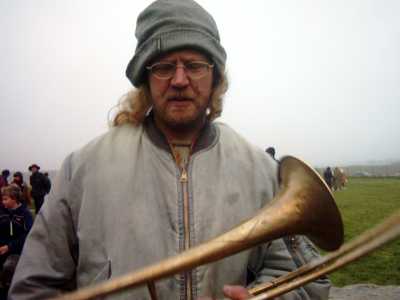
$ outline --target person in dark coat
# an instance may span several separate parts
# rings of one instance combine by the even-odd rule
[[[5,170],[2,170],[0,177],[0,200],[1,198],[1,189],[6,186],[8,186],[8,178],[10,174],[10,171],[7,169],[3,169]],[[1,207],[1,202],[0,205]]]
[[[5,169],[3,170],[2,171],[0,177],[0,191],[1,189],[1,188],[8,185],[8,178],[10,174],[10,171],[6,169]]]
[[[2,289],[0,292],[0,299],[6,299],[5,296],[11,281],[13,275],[26,238],[32,226],[33,220],[32,216],[29,210],[26,206],[21,204],[20,200],[22,196],[22,191],[16,184],[11,184],[1,189],[2,195],[2,206],[0,209],[0,280],[2,284]]]
[[[333,180],[334,176],[331,168],[329,167],[327,167],[326,170],[325,169],[323,176],[324,174],[324,179],[327,184],[331,190],[332,188]]]
[[[38,213],[40,209],[43,204],[45,195],[49,193],[50,189],[50,184],[49,180],[43,173],[39,172],[40,168],[40,166],[34,164],[29,167],[29,171],[33,172],[32,173],[30,177],[30,184],[32,189],[31,194],[32,198],[34,199],[35,207],[35,212]]]

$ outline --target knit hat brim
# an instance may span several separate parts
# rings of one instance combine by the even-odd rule
[[[224,48],[220,45],[219,41],[204,32],[192,29],[180,29],[178,30],[165,32],[149,39],[138,48],[134,56],[130,61],[126,70],[126,75],[135,87],[139,87],[145,79],[145,66],[160,55],[176,50],[188,48],[197,50],[203,52],[213,60],[219,72],[223,72],[226,59],[226,54]]]

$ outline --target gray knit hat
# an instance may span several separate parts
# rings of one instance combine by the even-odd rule
[[[226,60],[226,53],[220,42],[219,34],[216,23],[210,14],[194,1],[190,0],[158,0],[149,5],[138,17],[136,27],[137,46],[133,57],[129,63],[126,71],[126,75],[134,86],[138,87],[143,83],[145,67],[151,60],[162,54],[172,50],[187,48],[195,48],[208,54],[215,64],[219,72],[223,72]]]

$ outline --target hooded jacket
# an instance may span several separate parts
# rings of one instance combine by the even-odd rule
[[[113,129],[66,158],[55,182],[49,198],[38,215],[18,265],[10,291],[9,299],[44,299],[65,291],[90,285],[119,276],[180,253],[188,247],[192,247],[217,236],[236,226],[242,221],[251,217],[277,193],[277,163],[268,155],[251,145],[226,125],[214,122],[206,125],[197,140],[185,172],[178,167],[162,134],[155,126],[150,117],[140,126],[124,125]],[[237,284],[246,285],[249,274],[255,275],[252,284],[268,280],[291,271],[317,255],[304,238],[299,238],[296,247],[290,249],[290,244],[281,239],[255,247],[211,264],[200,266],[189,272],[173,276],[156,282],[158,299],[195,299],[199,296],[222,297],[222,284]],[[329,282],[322,278],[278,299],[328,299]],[[111,296],[106,299],[150,299],[148,289],[144,286]],[[191,297],[185,298],[185,293],[189,293]]]

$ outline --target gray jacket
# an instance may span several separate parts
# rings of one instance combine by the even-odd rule
[[[253,215],[273,197],[277,190],[277,163],[261,150],[252,146],[230,128],[220,123],[207,124],[197,141],[187,169],[187,185],[182,189],[181,175],[164,138],[148,118],[143,126],[136,127],[126,125],[113,129],[66,158],[55,182],[49,198],[37,216],[15,273],[9,296],[11,300],[24,299],[45,299],[63,292],[114,278],[179,253],[184,250],[188,243],[192,247],[227,231]],[[183,299],[188,275],[191,280],[193,299],[199,296],[211,296],[221,297],[222,284],[237,284],[246,285],[250,273],[255,279],[251,284],[268,280],[291,271],[318,255],[304,238],[298,237],[293,248],[289,239],[282,239],[256,247],[208,265],[198,267],[187,274],[176,275],[156,283],[159,299]],[[328,279],[322,279],[289,293],[278,299],[328,299],[329,284]],[[109,297],[113,299],[150,299],[147,288],[143,287]],[[185,205],[187,212],[188,227],[184,226]],[[184,203],[185,188],[188,196]]]

